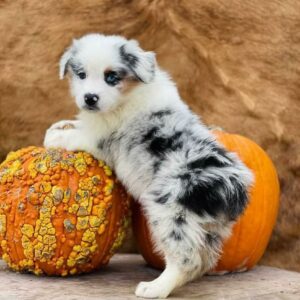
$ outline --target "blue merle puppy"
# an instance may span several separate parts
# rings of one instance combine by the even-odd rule
[[[243,213],[248,201],[248,190],[253,180],[253,175],[234,153],[228,152],[218,143],[213,135],[190,110],[180,97],[177,88],[167,73],[157,66],[154,53],[143,51],[136,41],[117,36],[107,36],[99,34],[89,34],[73,42],[63,55],[60,62],[60,78],[69,75],[71,91],[80,110],[77,121],[61,121],[51,126],[47,131],[44,143],[45,147],[61,147],[70,150],[84,150],[103,160],[113,168],[119,179],[136,200],[140,202],[148,219],[156,248],[164,257],[167,266],[158,278],[150,282],[140,282],[135,293],[138,297],[153,298],[165,298],[176,288],[213,268],[218,260],[223,239],[230,235],[232,224]],[[62,131],[66,126],[71,128]]]

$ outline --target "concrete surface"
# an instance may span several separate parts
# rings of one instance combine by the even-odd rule
[[[135,286],[141,280],[145,281],[154,279],[159,273],[159,272],[146,266],[143,260],[139,255],[129,254],[120,254],[113,257],[109,266],[97,272],[90,274],[66,278],[50,277],[36,277],[35,275],[14,273],[8,269],[3,261],[0,261],[0,299],[3,300],[43,300],[47,299],[64,300],[87,300],[91,299],[104,300],[118,299],[122,300],[133,299],[137,299],[134,295]],[[300,299],[300,273],[292,272],[270,267],[259,266],[253,270],[248,272],[236,274],[230,274],[222,276],[206,276],[179,289],[170,299],[203,299],[207,300],[264,299],[272,300],[281,299]]]

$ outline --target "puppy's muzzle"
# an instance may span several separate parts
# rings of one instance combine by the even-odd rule
[[[93,94],[87,93],[89,94],[85,94],[84,98],[85,104],[86,102],[87,107],[91,109],[96,108],[96,105],[99,100],[99,96],[95,94]]]

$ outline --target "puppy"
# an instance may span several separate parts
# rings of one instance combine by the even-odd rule
[[[176,288],[213,268],[219,257],[223,239],[229,236],[233,222],[243,213],[248,201],[248,190],[253,180],[252,174],[234,153],[228,152],[218,143],[213,135],[190,110],[180,97],[177,88],[167,73],[157,66],[154,53],[143,51],[136,41],[117,36],[106,36],[98,34],[89,34],[73,42],[60,59],[60,79],[69,73],[71,91],[81,112],[76,121],[62,121],[55,124],[47,130],[44,143],[45,147],[60,147],[70,150],[84,150],[103,160],[113,168],[118,178],[143,208],[148,220],[156,248],[164,256],[166,268],[158,278],[150,282],[140,282],[135,292],[138,297],[153,298],[165,298]],[[66,126],[73,127],[67,130],[60,130]]]

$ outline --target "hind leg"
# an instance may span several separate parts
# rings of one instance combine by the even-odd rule
[[[163,215],[160,217],[155,205],[150,208],[146,212],[152,234],[152,238],[157,248],[163,255],[166,262],[166,268],[157,279],[150,282],[141,282],[137,287],[135,293],[137,297],[152,298],[165,298],[175,289],[179,287],[210,269],[216,263],[219,256],[217,249],[219,248],[219,242],[215,244],[212,248],[207,239],[207,231],[202,228],[199,224],[199,218],[194,216],[189,216],[190,213],[177,206],[173,206],[165,207]]]
[[[181,265],[177,263],[174,257],[166,257],[166,267],[159,277],[152,281],[148,282],[140,282],[137,287],[135,292],[136,296],[140,297],[149,298],[165,298],[175,289],[181,286],[185,283],[193,279],[201,268],[200,267],[200,262],[194,264],[190,269],[182,267]]]

